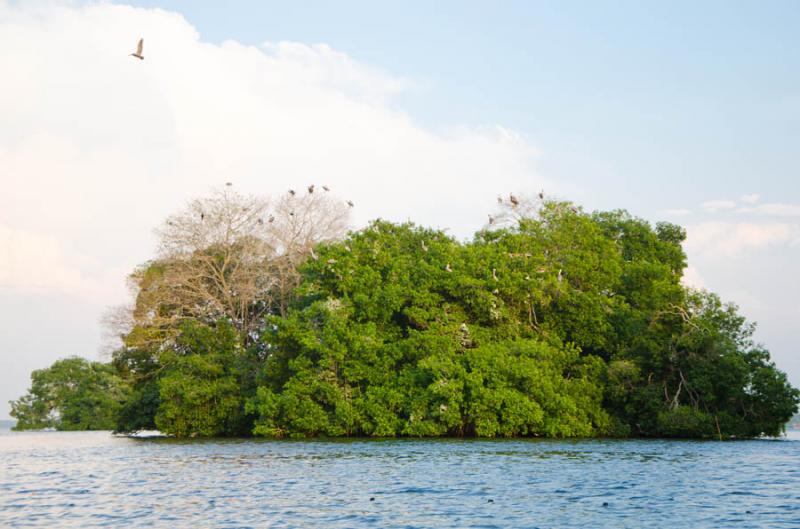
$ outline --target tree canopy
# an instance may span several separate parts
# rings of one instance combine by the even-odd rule
[[[57,361],[48,368],[34,371],[31,376],[32,385],[28,393],[16,401],[11,401],[11,416],[18,420],[14,428],[20,430],[31,429],[54,428],[60,430],[106,430],[115,428],[118,413],[126,394],[126,384],[116,373],[111,365],[98,362],[92,362],[76,356]]]
[[[587,213],[572,203],[510,197],[470,241],[458,241],[441,230],[377,220],[359,231],[344,232],[347,206],[309,186],[308,194],[290,194],[274,202],[228,194],[197,202],[164,224],[160,256],[134,272],[135,302],[108,370],[129,389],[113,413],[115,430],[154,428],[180,437],[251,435],[274,437],[325,436],[648,436],[724,438],[778,435],[797,409],[800,394],[773,364],[766,349],[752,340],[754,327],[715,294],[686,288],[681,281],[687,260],[682,248],[685,230],[670,223],[653,224],[622,211]],[[18,410],[39,407],[35,380],[30,395],[16,402]]]

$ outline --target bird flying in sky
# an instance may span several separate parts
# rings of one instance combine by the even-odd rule
[[[138,42],[136,52],[129,55],[137,58],[141,60],[145,59],[144,58],[143,53],[143,38],[140,38]]]

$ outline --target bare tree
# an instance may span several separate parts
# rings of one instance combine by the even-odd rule
[[[101,340],[99,350],[100,354],[104,356],[109,356],[122,345],[125,337],[130,333],[134,326],[133,315],[134,308],[132,304],[121,304],[107,307],[100,318],[101,330]]]
[[[309,258],[317,259],[313,249],[315,245],[340,239],[346,232],[349,224],[350,208],[346,203],[333,197],[328,193],[309,193],[302,196],[287,194],[278,199],[275,204],[273,221],[268,223],[269,236],[276,249],[276,257],[270,261],[271,274],[276,282],[276,292],[277,310],[284,315],[291,297],[291,292],[298,286],[300,279],[298,266]]]
[[[286,195],[272,202],[268,199],[241,195],[228,186],[206,198],[192,201],[184,210],[169,217],[156,231],[159,242],[157,258],[138,268],[130,277],[135,293],[136,302],[131,312],[132,330],[127,333],[128,345],[164,342],[175,331],[177,323],[184,318],[212,321],[225,317],[241,331],[246,342],[255,338],[266,314],[285,311],[292,292],[299,282],[298,266],[312,255],[314,245],[343,237],[348,225],[349,207],[329,194]],[[115,316],[109,323],[122,320]]]
[[[526,219],[539,218],[539,213],[545,201],[543,193],[539,193],[536,197],[532,197],[524,195],[517,195],[511,194],[507,197],[499,196],[497,200],[497,209],[493,214],[489,215],[489,221],[486,226],[486,228],[496,229],[517,226],[521,220]]]

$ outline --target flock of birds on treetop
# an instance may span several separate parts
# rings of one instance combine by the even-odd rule
[[[512,208],[517,208],[520,204],[519,200],[514,194],[509,194],[508,201]],[[309,195],[313,194],[316,188],[314,184],[307,186],[307,191]],[[429,249],[424,240],[421,240],[421,246],[422,250],[427,253]],[[445,272],[454,272],[449,262],[444,266]],[[563,281],[562,269],[559,269],[557,277],[558,283]],[[497,274],[496,269],[492,269],[492,277],[494,281],[499,281]],[[288,193],[291,197],[295,197],[298,193],[293,189],[289,189]],[[318,257],[312,248],[310,248],[310,255],[316,261]],[[493,216],[489,215],[489,225],[494,224],[495,220]],[[498,204],[504,204],[505,202],[503,198],[499,196],[497,198]],[[539,200],[544,200],[544,191],[538,193]],[[272,214],[268,218],[268,223],[273,223],[275,218]],[[352,208],[355,204],[350,200],[346,200],[347,205]],[[322,188],[325,192],[329,192],[330,188],[323,184]],[[233,186],[233,182],[227,182],[224,184],[228,187]],[[205,219],[205,214],[201,212],[200,217],[201,221]],[[545,268],[539,268],[538,273],[545,273]],[[261,226],[263,223],[263,219],[259,218],[257,222]],[[290,211],[289,215],[294,217],[294,211]],[[578,208],[572,207],[572,210],[576,212]],[[526,276],[526,280],[530,280],[530,276]],[[344,247],[350,252],[349,246]],[[511,256],[518,254],[508,254]],[[332,260],[328,262],[336,262]],[[529,257],[529,254],[524,255]]]
[[[143,38],[140,38],[137,44],[136,51],[128,55],[144,61],[143,48]],[[509,194],[508,201],[513,209],[520,205],[519,199],[513,194]],[[313,194],[316,186],[312,184],[307,187],[308,194]],[[489,214],[488,223],[492,226],[495,222],[496,218]],[[544,190],[537,193],[540,200],[544,200]],[[355,205],[350,199],[345,202],[351,209]],[[448,272],[453,272],[449,262],[444,268]],[[290,188],[288,192],[291,196],[296,196],[296,191]],[[268,218],[268,223],[273,223],[275,218],[272,214]],[[498,281],[495,269],[492,270],[493,280]],[[504,199],[499,196],[497,198],[498,204],[504,204]],[[423,251],[427,252],[428,248],[422,240],[422,247]],[[559,269],[558,278],[559,283],[562,279],[562,271]],[[328,186],[323,185],[322,188],[326,193],[330,191]],[[201,221],[205,219],[205,213],[201,212],[200,217]],[[233,182],[226,182],[226,187],[231,187]],[[289,215],[293,217],[295,215],[294,211],[290,211]],[[259,218],[258,224],[263,224],[263,219]],[[577,209],[572,207],[573,211]],[[314,256],[312,248],[312,256]]]
[[[314,193],[316,186],[312,184],[307,187],[308,194],[310,195]],[[289,189],[288,194],[292,197],[296,196],[297,192],[293,189]],[[274,223],[275,217],[271,214],[268,218],[268,223]],[[350,208],[354,207],[352,200],[347,200],[346,203]],[[323,185],[322,188],[325,192],[329,192],[330,188],[326,185]],[[257,221],[258,225],[263,225],[264,221],[260,217]],[[227,188],[233,186],[233,182],[226,182],[225,185]],[[201,212],[200,217],[201,221],[205,219],[205,214]],[[294,217],[296,212],[290,211],[288,216]]]

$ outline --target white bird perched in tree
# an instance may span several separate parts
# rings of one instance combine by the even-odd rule
[[[562,269],[559,269],[557,278],[558,282],[561,282],[563,279],[562,273]]]
[[[428,252],[428,247],[426,245],[424,240],[421,241],[421,246],[423,251]]]
[[[140,38],[138,42],[136,52],[134,53],[129,54],[129,56],[132,56],[142,60],[144,59],[143,52],[143,38]]]
[[[493,268],[492,270],[492,274],[494,281],[499,281],[499,280],[496,273],[496,269]]]
[[[310,249],[309,247],[310,253],[310,255],[314,261],[318,261],[318,257],[315,253],[313,247],[311,247]]]
[[[460,334],[460,339],[462,347],[468,347],[473,344],[470,338],[470,334],[469,329],[466,323],[462,323],[459,328]],[[441,406],[440,409],[441,411]]]
[[[452,267],[451,269],[450,263],[447,263],[445,267],[445,270],[448,272],[452,272]]]

